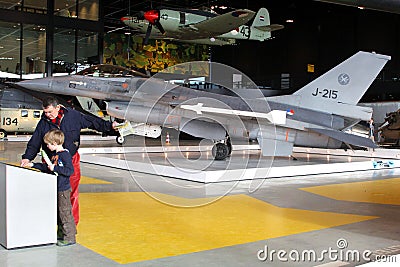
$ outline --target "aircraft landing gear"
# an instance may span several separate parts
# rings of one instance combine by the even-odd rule
[[[116,137],[116,141],[119,145],[123,145],[125,142],[126,141],[124,137],[120,135]]]
[[[228,156],[230,156],[232,152],[232,145],[229,137],[226,144],[228,148]]]
[[[231,149],[229,149],[228,145],[227,145],[223,143],[217,143],[213,146],[212,150],[212,154],[215,160],[223,160],[227,158],[230,155]]]

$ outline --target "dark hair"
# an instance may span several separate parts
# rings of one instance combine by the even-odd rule
[[[43,99],[42,103],[42,107],[45,108],[49,107],[50,106],[57,107],[58,104],[59,106],[59,102],[57,98],[50,96]]]

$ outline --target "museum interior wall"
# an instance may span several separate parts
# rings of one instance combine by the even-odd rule
[[[13,0],[0,1],[0,11],[2,15],[0,21],[0,70],[18,75],[29,74],[42,74],[42,77],[50,73],[71,72],[78,66],[93,63],[97,64],[101,61],[99,53],[99,35],[102,31],[103,26],[99,18],[99,0],[65,0],[61,1],[31,0],[17,1]],[[52,59],[53,64],[46,64],[48,57]],[[39,20],[43,23],[31,23]]]

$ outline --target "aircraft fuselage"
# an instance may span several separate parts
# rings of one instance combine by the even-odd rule
[[[141,78],[111,78],[71,75],[72,76],[46,78],[38,80],[25,81],[21,83],[26,88],[47,93],[67,95],[78,95],[97,99],[110,100],[107,105],[107,113],[111,116],[135,122],[145,122],[151,124],[178,129],[185,129],[185,125],[190,125],[190,130],[187,126],[187,131],[193,135],[204,138],[205,134],[203,130],[204,124],[197,121],[206,122],[217,129],[226,124],[226,129],[220,129],[216,133],[209,133],[210,139],[223,139],[227,131],[232,138],[247,139],[256,139],[259,134],[260,125],[282,139],[292,139],[297,146],[318,146],[334,148],[340,146],[340,142],[323,135],[307,132],[305,128],[321,127],[341,129],[345,126],[343,118],[333,115],[295,106],[268,101],[264,99],[244,99],[239,97],[222,95],[188,88],[167,83],[161,80]],[[265,119],[230,117],[209,113],[202,116],[187,110],[178,107],[182,104],[194,104],[201,102],[207,105],[217,106],[227,109],[233,109],[252,112],[267,113],[273,110],[293,110],[294,114],[287,117],[287,125],[273,125]]]

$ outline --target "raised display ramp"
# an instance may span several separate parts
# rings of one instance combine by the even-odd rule
[[[104,137],[100,135],[86,135],[82,134],[81,137],[81,141],[97,141],[95,142],[103,141],[109,141],[111,140],[115,142],[116,137],[114,136],[108,136]],[[18,135],[8,135],[6,138],[0,139],[0,143],[1,141],[18,142],[27,142],[30,140],[31,136],[32,135],[25,135],[22,134]]]
[[[193,181],[203,183],[211,183],[295,176],[360,171],[400,167],[399,151],[382,149],[378,149],[374,151],[330,150],[303,148],[295,148],[293,157],[261,157],[258,145],[242,145],[233,147],[234,151],[230,157],[222,161],[214,161],[211,154],[211,146],[164,146],[130,147],[108,147],[80,148],[82,162],[94,164],[132,171]]]

